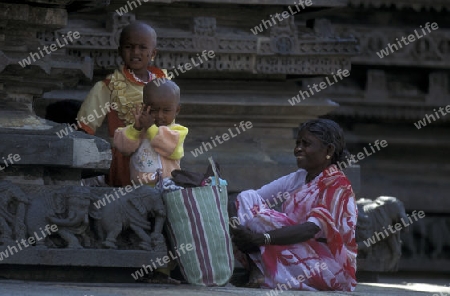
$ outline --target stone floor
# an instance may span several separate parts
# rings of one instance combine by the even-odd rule
[[[20,281],[11,280],[0,280],[0,296],[33,296],[37,295],[48,296],[130,296],[152,295],[177,296],[181,295],[185,296],[216,296],[225,295],[258,296],[277,295],[282,294],[283,296],[304,295],[349,295],[349,293],[335,292],[321,292],[285,291],[276,293],[270,290],[229,287],[212,288],[198,287],[187,285],[167,285],[133,284],[73,283]],[[376,296],[380,295],[387,296],[395,295],[414,296],[424,295],[431,296],[446,296],[450,295],[450,276],[446,279],[445,277],[435,278],[426,277],[420,278],[380,278],[380,283],[375,284],[367,283],[360,283],[351,295],[359,295]]]

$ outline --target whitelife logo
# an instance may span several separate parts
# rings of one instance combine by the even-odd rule
[[[358,160],[355,159],[355,155],[354,154],[350,154],[350,156],[346,156],[347,160],[347,165],[344,160],[343,162],[338,161],[337,164],[340,170],[342,170],[353,164],[351,163],[355,164],[360,160],[362,160],[371,155],[381,150],[381,148],[385,148],[388,146],[388,142],[385,140],[376,140],[373,147],[371,143],[369,143],[370,150],[371,148],[372,153],[371,153],[366,149],[367,147],[363,148],[364,153],[362,152],[358,152],[356,156]],[[374,145],[377,149],[376,151],[374,147]]]
[[[192,57],[191,60],[192,64],[188,62],[183,65],[179,64],[176,68],[169,70],[171,71],[167,71],[167,78],[158,78],[152,81],[159,87],[162,83],[163,84],[167,82],[167,80],[173,79],[181,74],[177,71],[177,69],[182,73],[187,73],[185,72],[193,69],[193,67],[191,66],[197,67],[206,62],[209,60],[208,57],[211,59],[215,57],[215,53],[211,50],[207,52],[208,51],[204,50],[203,51],[201,55],[197,53],[197,58],[199,63],[196,63],[196,61],[195,57]]]
[[[47,55],[69,44],[69,42],[66,38],[65,35],[62,35],[62,39],[65,41],[62,44],[58,38],[56,40],[56,44],[52,44],[49,46],[44,46],[42,50],[39,46],[38,48],[38,52],[30,52],[30,53],[28,57],[29,58],[23,59],[24,60],[17,62],[24,68],[32,63],[31,59],[35,62],[41,58],[43,58],[45,54],[43,53],[43,49],[46,53]],[[72,42],[76,39],[80,38],[80,33],[76,30],[73,34],[72,31],[70,31],[65,34],[67,34],[67,38]]]
[[[240,134],[242,129],[242,133],[243,132],[253,127],[252,122],[248,121],[247,122],[241,121],[238,128],[235,123],[234,126],[237,133],[238,134],[233,133],[231,128],[228,129],[229,133],[225,133],[221,135],[216,135],[216,137],[215,138],[211,137],[210,138],[213,144],[209,143],[211,142],[202,142],[202,146],[196,148],[192,151],[191,152],[194,157],[201,155],[211,149],[213,149],[213,145],[217,147],[216,141],[220,144],[221,144],[230,139],[230,135],[232,139],[233,138]],[[223,141],[220,140],[222,139]]]
[[[421,38],[422,38],[428,34],[425,30],[426,27],[428,33],[431,33],[430,26],[432,30],[436,30],[439,28],[437,23],[435,22],[432,23],[428,22],[425,25],[425,28],[422,28],[422,26],[420,26],[424,35],[420,35],[417,31],[417,29],[414,30],[415,35],[411,33],[408,37],[402,36],[401,40],[405,46]],[[394,42],[394,44],[389,43],[388,46],[376,53],[379,57],[381,59],[385,57],[385,56],[389,56],[389,48],[392,54],[393,53],[403,47],[399,39],[397,38],[396,37],[397,42],[397,46]],[[405,41],[407,37],[408,41]]]
[[[49,235],[53,233],[58,231],[58,226],[55,224],[49,225],[49,224],[44,227],[45,231],[45,233],[41,226],[40,228],[42,236],[41,238],[38,233],[34,231],[33,236],[32,236],[25,240],[26,239],[21,239],[21,241],[16,240],[17,246],[12,245],[8,245],[5,249],[4,251],[0,251],[0,261],[2,261],[10,256],[11,256],[17,253],[22,250],[23,250],[22,246],[22,244],[24,248],[26,248],[40,240],[44,239]]]
[[[21,160],[21,156],[18,154],[14,154],[14,156],[11,152],[7,157],[6,160],[4,156],[3,158],[2,156],[3,162],[5,164],[4,168],[0,163],[0,171],[1,171],[12,165],[13,165]]]
[[[269,199],[265,200],[265,204],[271,209],[275,208],[277,206],[287,200],[290,196],[289,192],[278,192],[276,196],[272,194],[272,199]],[[229,220],[229,223],[232,228],[236,228],[238,225],[242,225],[242,222],[253,218],[253,216],[251,216],[246,213],[245,213],[237,217],[233,217],[235,218]],[[254,214],[256,215],[260,212],[259,211]]]
[[[305,6],[309,6],[313,5],[311,0],[302,1],[304,0],[299,0],[298,3],[294,1],[295,10],[293,10],[291,6],[288,6],[289,13],[288,11],[284,11],[281,13],[277,13],[273,16],[274,15],[270,15],[271,18],[268,20],[261,20],[261,23],[253,28],[250,29],[253,34],[256,35],[263,32],[264,31],[263,27],[263,25],[265,29],[267,29],[277,24],[277,18],[279,22],[280,22],[300,12],[302,10],[300,9],[305,9]]]
[[[402,227],[407,227],[414,222],[418,221],[418,219],[421,219],[425,217],[425,213],[422,211],[416,212],[418,211],[413,211],[412,215],[416,221],[412,221],[411,217],[407,214],[408,219],[410,223],[408,223],[401,218],[402,225],[401,223],[396,223],[394,226],[395,230],[394,230],[392,225],[389,225],[388,228],[391,233],[387,231],[386,227],[383,227],[383,232],[375,232],[373,236],[362,242],[368,247],[369,247],[386,238],[390,236],[390,234],[394,234],[398,231],[402,230],[404,228]]]
[[[308,84],[308,89],[312,96],[313,95],[315,94],[314,89],[317,93],[336,83],[349,76],[350,72],[346,69],[342,70],[343,69],[338,69],[337,73],[332,72],[334,82],[330,81],[329,77],[326,77],[325,79],[327,83],[323,81],[318,84],[314,83],[312,87]],[[300,90],[298,94],[290,99],[288,99],[288,101],[291,105],[292,106],[301,102],[301,101],[306,99],[305,94],[309,99],[310,95],[307,91]],[[339,81],[336,77],[336,74],[340,79]],[[302,97],[302,99],[300,99],[300,94]]]
[[[415,123],[414,124],[418,130],[427,125],[427,121],[428,119],[428,123],[431,124],[431,118],[434,122],[435,121],[438,119],[440,119],[440,116],[436,110],[437,109],[433,109],[434,112],[436,117],[433,116],[433,114],[426,114],[424,118]],[[446,114],[450,113],[450,105],[447,105],[445,108],[446,113],[445,111],[444,113],[444,107],[440,107],[438,110],[442,115],[443,116],[448,115]]]
[[[101,110],[101,115],[96,111],[98,110],[93,110],[94,114],[90,114],[86,117],[82,116],[81,117],[80,119],[77,119],[77,122],[69,125],[64,129],[63,129],[58,132],[56,132],[57,135],[60,139],[64,137],[64,136],[68,136],[71,132],[78,130],[78,128],[82,128],[82,124],[87,125],[93,122],[97,119],[99,119],[103,117],[107,114],[112,110],[117,110],[118,106],[116,102],[110,103],[111,102],[106,102],[104,107],[100,106]]]
[[[144,185],[145,185],[151,182],[148,180],[155,180],[156,176],[156,174],[146,173],[150,175],[144,175],[142,179],[138,176],[138,180],[140,184],[141,185],[137,185],[134,181],[135,180],[131,180],[132,185],[127,185],[123,187],[114,188],[112,193],[111,191],[110,194],[106,193],[105,193],[103,198],[98,200],[97,201],[93,203],[96,208],[99,209],[109,204],[117,199],[124,196],[128,193],[130,193]],[[119,193],[120,191],[120,195],[119,197]]]
[[[143,264],[143,268],[140,269],[131,274],[134,280],[138,280],[141,277],[154,271],[159,268],[163,268],[164,264],[168,264],[171,260],[175,260],[188,252],[194,250],[194,246],[193,245],[189,243],[185,245],[184,243],[177,248],[176,246],[175,249],[176,255],[174,255],[171,250],[167,253],[170,254],[163,257],[164,258],[159,258],[159,257],[155,260],[157,264],[156,265],[153,259],[152,259],[150,265],[147,265]],[[180,253],[180,249],[181,251],[183,253]]]
[[[267,296],[275,296],[279,294],[292,289],[293,288],[292,283],[296,286],[300,285],[301,282],[302,284],[305,280],[309,279],[317,274],[321,274],[321,271],[328,269],[328,267],[326,263],[322,262],[323,263],[316,262],[314,267],[310,266],[308,267],[308,271],[304,268],[304,273],[305,275],[302,274],[296,277],[292,277],[288,279],[286,283],[282,284],[283,283],[278,283],[276,288],[273,289],[266,293]],[[306,265],[305,263],[305,267],[307,267]]]
[[[130,13],[133,9],[137,8],[143,4],[142,2],[146,3],[150,1],[148,0],[138,0],[134,1],[127,1],[127,4],[126,4],[118,9],[116,9],[116,13],[120,16],[129,12],[130,10]],[[134,5],[134,7],[131,6]]]

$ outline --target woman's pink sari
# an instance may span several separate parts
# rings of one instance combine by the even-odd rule
[[[309,222],[313,222],[321,228],[314,238],[304,242],[291,245],[269,245],[260,247],[260,253],[250,254],[250,256],[265,276],[265,287],[283,290],[291,289],[315,291],[320,290],[330,290],[353,291],[356,285],[356,265],[357,245],[355,239],[355,232],[357,217],[357,209],[353,192],[349,181],[342,172],[333,165],[326,169],[310,183],[304,185],[304,176],[299,190],[290,192],[287,199],[283,204],[281,212],[271,209],[267,202],[270,197],[262,196],[255,190],[248,190],[241,193],[236,201],[239,217],[242,225],[256,232],[261,233],[287,226]],[[286,179],[281,178],[268,185],[282,188]],[[283,188],[290,188],[288,184]]]

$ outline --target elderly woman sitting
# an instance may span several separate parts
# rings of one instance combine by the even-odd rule
[[[243,265],[251,269],[250,284],[259,284],[265,287],[278,289],[354,291],[355,283],[357,245],[355,239],[355,232],[357,217],[357,210],[354,194],[349,181],[336,165],[338,161],[344,161],[347,152],[342,129],[333,120],[317,119],[302,124],[299,131],[294,152],[299,170],[272,182],[257,190],[248,190],[240,193],[234,201],[230,202],[229,210],[233,241],[239,250],[249,256],[241,256]],[[281,195],[287,197],[280,212],[268,206],[276,203],[275,199]]]

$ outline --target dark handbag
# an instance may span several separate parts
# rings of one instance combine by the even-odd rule
[[[211,164],[210,163],[205,174],[184,170],[174,170],[171,172],[172,178],[176,185],[181,186],[185,188],[196,187],[201,187],[203,180],[204,180],[211,176],[214,176],[214,172]],[[217,174],[220,179],[220,168],[218,164],[214,162],[216,170],[217,170]]]
[[[196,187],[201,186],[201,184],[204,179],[204,174],[196,172],[193,172],[185,170],[173,170],[171,173],[173,181],[174,181],[176,185],[181,186],[185,188],[192,187]]]

